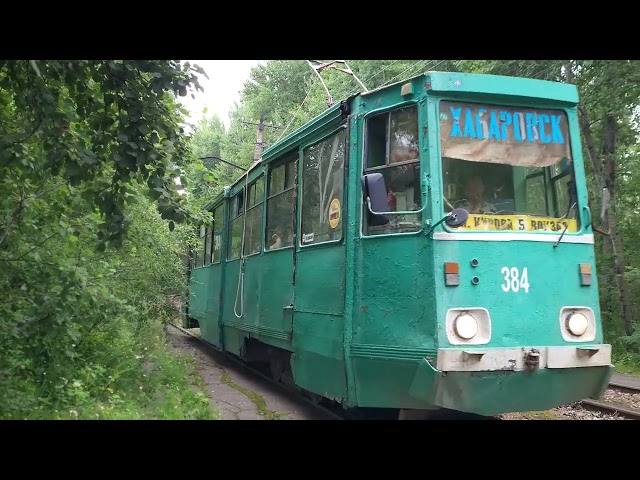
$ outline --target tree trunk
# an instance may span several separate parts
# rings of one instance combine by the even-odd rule
[[[609,214],[609,219],[611,235],[610,237],[613,250],[616,276],[620,296],[622,311],[622,316],[624,323],[625,331],[626,335],[631,336],[633,332],[631,305],[631,301],[628,290],[626,286],[625,271],[625,261],[622,238],[617,227],[617,215],[614,211]]]
[[[617,214],[614,207],[615,203],[615,152],[617,137],[617,120],[609,114],[604,118],[604,142],[601,156],[596,150],[591,130],[588,112],[584,106],[580,106],[580,125],[586,146],[600,191],[605,188],[609,189],[611,203],[607,218],[610,234],[608,238],[609,242],[605,239],[605,243],[609,243],[613,253],[615,275],[621,306],[621,312],[626,335],[633,335],[632,315],[630,303],[629,293],[626,287],[625,272],[625,262],[622,238],[618,231]]]

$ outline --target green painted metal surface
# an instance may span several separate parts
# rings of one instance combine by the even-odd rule
[[[330,315],[342,315],[344,311],[346,265],[344,245],[333,245],[299,252],[297,258],[297,267],[298,271],[295,288],[296,292],[295,312],[303,312]]]
[[[194,318],[202,322],[206,321],[207,317],[207,300],[208,296],[207,292],[209,289],[209,269],[204,267],[195,269],[191,272],[189,289],[190,293],[189,314]]]
[[[433,405],[483,415],[494,415],[507,412],[522,411],[540,411],[575,402],[588,398],[598,398],[602,396],[607,387],[613,368],[609,366],[586,368],[558,369],[543,369],[536,372],[451,372],[444,376],[435,370],[427,361],[423,359],[414,369],[415,374],[408,389],[413,398],[422,400],[429,406]]]
[[[503,347],[537,345],[554,346],[566,345],[560,330],[560,311],[563,306],[585,306],[593,309],[596,317],[600,317],[596,278],[591,286],[580,286],[579,263],[590,263],[595,271],[595,259],[592,245],[562,243],[556,248],[549,242],[484,242],[480,241],[468,242],[441,241],[436,243],[435,254],[436,259],[435,272],[436,296],[439,300],[436,316],[443,319],[447,309],[454,307],[477,307],[486,308],[491,316],[492,341],[483,347]],[[522,290],[505,292],[502,287],[506,282],[501,269],[505,266],[528,271],[529,291]],[[455,261],[460,263],[460,285],[456,287],[444,286],[444,261]],[[439,345],[447,345],[446,335],[443,328],[438,328],[437,335]],[[598,322],[595,339],[591,343],[601,343],[603,339],[601,326]],[[471,266],[472,258],[478,260],[478,267]],[[477,285],[472,284],[473,276],[480,280]]]
[[[295,354],[293,363],[294,367],[293,372],[296,383],[301,387],[318,394],[340,401],[346,397],[346,375],[344,365],[343,342],[344,320],[343,316],[310,313],[306,312],[294,312],[294,338],[293,345]]]
[[[525,101],[535,103],[541,103],[547,101],[559,102],[563,104],[574,105],[578,104],[578,93],[575,85],[525,78],[517,78],[492,75],[439,72],[432,72],[424,76],[424,81],[427,85],[426,90],[430,93],[443,95],[464,96],[471,98],[478,96],[489,98],[493,101],[500,100],[511,97],[521,102]]]
[[[268,252],[265,225],[268,217],[267,202],[262,203],[262,234],[260,253],[232,261],[225,259],[230,228],[226,225],[222,264],[192,271],[190,313],[201,322],[204,336],[218,337],[226,350],[243,356],[247,337],[292,353],[291,364],[296,383],[308,390],[351,406],[403,408],[450,408],[484,414],[521,410],[538,410],[601,394],[610,374],[610,366],[543,369],[535,371],[437,371],[434,366],[440,349],[475,349],[489,352],[496,349],[584,345],[590,347],[602,342],[597,280],[583,287],[579,273],[579,264],[595,265],[584,171],[576,112],[577,92],[574,86],[534,80],[491,76],[431,72],[416,78],[348,99],[349,120],[343,119],[344,105],[335,105],[264,152],[262,164],[249,171],[248,182],[271,172],[286,155],[298,153],[296,193],[290,218],[295,219],[295,246]],[[454,229],[441,222],[450,209],[444,202],[452,187],[442,185],[447,174],[442,159],[441,124],[460,102],[472,109],[477,104],[488,105],[491,116],[502,116],[505,126],[487,122],[486,130],[497,136],[507,128],[506,118],[533,107],[549,111],[546,129],[541,120],[536,136],[567,140],[574,166],[576,227],[564,233],[562,241],[556,246],[559,231]],[[404,120],[398,109],[409,109],[416,108],[419,161],[404,163],[403,176],[419,170],[412,187],[413,197],[392,194],[395,202],[412,202],[422,212],[393,224],[400,227],[385,234],[367,235],[361,178],[367,151],[365,140],[383,114],[389,113],[388,130]],[[348,124],[343,189],[337,209],[341,221],[332,234],[337,240],[305,246],[327,229],[316,226],[315,233],[302,226],[305,193],[306,149],[332,136],[342,124]],[[446,329],[447,311],[454,309],[485,308],[491,319],[491,338],[477,345],[452,345]],[[590,307],[595,317],[595,338],[585,342],[568,342],[561,333],[561,307]],[[526,196],[521,187],[536,180],[527,170],[513,168],[513,194],[518,215],[532,222],[542,218],[533,210],[537,200]],[[542,198],[558,211],[566,202],[561,190],[546,190]],[[458,285],[446,286],[444,262],[458,262]],[[232,186],[225,201],[227,219],[232,198],[246,183],[244,176]],[[526,124],[513,122],[514,135],[532,135]],[[547,184],[566,177],[546,169],[543,178]],[[559,131],[558,115],[566,115],[568,129]],[[452,101],[452,110],[439,108],[444,101]],[[505,280],[516,271],[519,281]],[[401,86],[411,83],[404,96]],[[480,127],[466,123],[464,129]],[[526,282],[521,282],[526,267]]]

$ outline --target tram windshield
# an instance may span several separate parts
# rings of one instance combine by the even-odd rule
[[[511,107],[459,102],[441,101],[439,108],[440,138],[443,178],[443,199],[445,212],[464,207],[471,215],[461,230],[543,231],[576,232],[580,229],[567,117],[565,111]]]

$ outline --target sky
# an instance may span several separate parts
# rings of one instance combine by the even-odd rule
[[[239,101],[239,93],[244,83],[249,77],[251,68],[265,61],[259,60],[187,60],[192,64],[196,64],[204,68],[210,79],[206,79],[203,75],[198,75],[200,84],[204,88],[204,92],[195,92],[195,101],[189,94],[185,97],[178,97],[190,113],[189,123],[195,124],[204,116],[203,109],[207,108],[207,117],[216,112],[228,129],[230,122],[228,114],[235,101]]]

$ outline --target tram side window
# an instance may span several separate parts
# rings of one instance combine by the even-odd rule
[[[365,173],[380,173],[384,178],[388,196],[389,211],[413,211],[422,209],[422,198],[420,186],[419,142],[417,106],[408,106],[373,116],[367,120],[365,128],[366,133],[365,156]],[[364,215],[364,231],[366,235],[375,235],[395,233],[415,232],[421,229],[421,214],[389,215],[383,218],[370,213],[367,205],[363,201]]]
[[[204,259],[204,249],[206,232],[206,228],[203,224],[199,228],[199,239],[196,250],[195,255],[195,261],[194,268],[202,267]]]
[[[294,155],[280,164],[274,163],[269,172],[268,176],[267,223],[265,231],[265,245],[267,250],[275,250],[292,246],[294,234],[293,227],[293,192],[294,194],[296,156]]]
[[[229,218],[230,230],[230,240],[228,244],[228,250],[227,259],[232,260],[240,258],[242,246],[243,221],[244,205],[244,189],[243,189],[231,199]]]
[[[212,263],[216,264],[221,262],[221,250],[222,236],[224,231],[223,214],[223,206],[221,205],[214,210],[213,217],[214,217],[212,241]]]
[[[340,240],[342,236],[342,230],[344,171],[346,152],[346,133],[344,129],[339,132],[304,150],[303,155],[302,188],[302,208],[301,245],[307,245]]]
[[[205,232],[205,237],[204,260],[204,266],[210,265],[211,261],[211,255],[212,227],[206,227]]]
[[[244,249],[244,255],[252,255],[260,252],[262,231],[262,208],[264,192],[264,178],[262,175],[259,179],[248,187],[246,222],[245,242]]]

